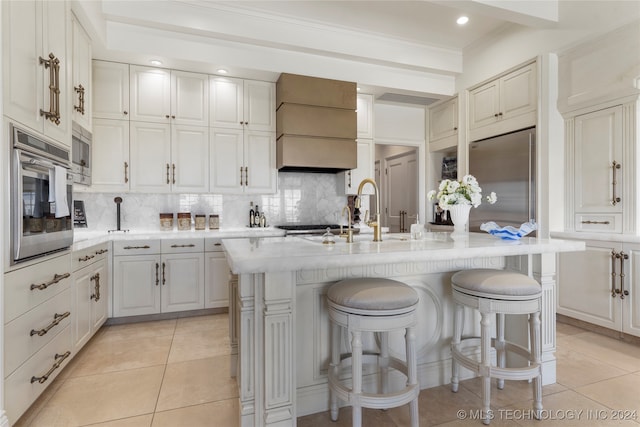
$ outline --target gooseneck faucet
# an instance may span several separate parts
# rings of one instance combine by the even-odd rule
[[[374,192],[376,199],[376,217],[375,221],[368,221],[367,225],[373,227],[373,242],[382,242],[382,237],[380,219],[380,201],[379,190],[377,185],[373,179],[369,178],[364,178],[361,182],[358,187],[357,196],[355,203],[355,208],[360,208],[361,204],[361,197],[363,188],[367,183],[371,184],[374,188]]]

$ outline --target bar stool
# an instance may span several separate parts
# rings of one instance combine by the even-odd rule
[[[482,413],[483,423],[488,425],[491,419],[490,404],[491,378],[497,378],[498,389],[504,388],[504,380],[533,380],[533,416],[539,420],[542,409],[541,332],[540,326],[541,298],[541,287],[534,279],[522,274],[503,270],[483,269],[472,269],[458,272],[452,276],[453,298],[455,304],[454,319],[454,334],[451,346],[452,352],[452,391],[457,393],[459,380],[459,365],[463,366],[482,378]],[[517,344],[505,340],[504,335],[505,314],[529,314],[529,339],[531,350]],[[462,339],[465,306],[479,311],[481,315],[481,336]],[[527,367],[506,368],[506,354],[509,350],[530,360]],[[463,350],[480,346],[481,361],[462,353]],[[491,337],[492,315],[496,313],[496,338]],[[493,366],[490,359],[492,346],[496,351],[497,366]]]
[[[362,423],[362,407],[378,409],[394,408],[409,403],[413,427],[418,427],[418,397],[420,390],[417,378],[417,364],[415,327],[417,323],[416,307],[419,299],[417,293],[410,286],[394,280],[379,278],[360,278],[339,281],[330,287],[327,294],[331,327],[331,362],[328,372],[331,399],[330,403],[331,419],[336,422],[338,418],[338,399],[346,402],[352,406],[352,426],[360,427]],[[376,363],[380,369],[379,385],[381,393],[368,393],[362,391],[362,373],[363,363]],[[406,363],[389,355],[388,332],[405,329]],[[402,372],[407,378],[406,387],[400,391],[388,392],[388,381],[389,367]],[[379,353],[363,353],[362,332],[373,332],[379,335]],[[342,328],[346,328],[351,337],[351,354],[340,355],[340,345]],[[352,384],[351,389],[340,382],[339,375],[341,367],[347,366],[351,362]]]

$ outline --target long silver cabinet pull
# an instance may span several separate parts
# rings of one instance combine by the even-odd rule
[[[30,289],[31,290],[43,290],[47,288],[52,285],[56,284],[65,279],[71,276],[71,274],[69,273],[63,273],[65,274],[57,275],[59,274],[54,274],[54,276],[52,280],[48,282],[37,285],[35,284],[31,284]]]
[[[74,86],[74,90],[78,95],[78,106],[73,106],[74,111],[79,112],[81,115],[85,115],[84,102],[85,89],[82,84],[77,85],[79,86]]]
[[[195,244],[182,244],[180,245],[174,244],[170,246],[172,247],[170,248],[180,248],[191,247],[195,247]]]
[[[30,336],[36,335],[41,336],[45,335],[46,333],[54,327],[58,325],[61,321],[70,316],[70,312],[68,311],[62,314],[55,313],[54,315],[54,319],[49,325],[42,329],[38,330],[32,329],[30,333]]]
[[[155,263],[155,285],[158,286],[159,284],[159,264],[157,263]]]
[[[614,207],[617,203],[621,202],[621,198],[616,196],[617,176],[617,175],[616,171],[621,168],[621,164],[614,160],[612,163],[613,179],[612,183],[613,195],[611,203]]]
[[[166,183],[169,184],[170,184],[170,166],[167,162],[166,167]]]
[[[90,299],[94,299],[97,303],[100,299],[100,275],[101,274],[97,273],[95,275],[91,276],[90,280],[95,281],[94,290],[94,294],[90,295]]]
[[[627,289],[626,291],[624,288],[625,273],[624,272],[624,261],[628,259],[629,259],[629,255],[623,252],[620,252],[620,275],[619,273],[620,279],[620,288],[619,290],[620,298],[623,299],[630,294],[629,293]]]
[[[172,165],[172,183],[175,184],[176,184],[175,176],[176,172],[176,167],[174,162]]]
[[[243,184],[243,168],[241,165],[240,170],[240,186],[244,185]]]
[[[149,245],[145,245],[143,246],[126,246],[122,248],[126,250],[135,249],[149,249],[150,247]]]
[[[39,377],[33,376],[30,382],[32,383],[37,382],[41,384],[47,381],[50,376],[55,370],[59,368],[66,358],[67,359],[71,354],[71,351],[67,351],[63,354],[55,354],[54,359],[55,357],[55,362],[49,370],[44,375]]]
[[[586,221],[581,221],[582,224],[596,224],[609,225],[610,223],[610,221],[598,221],[584,220]]]
[[[164,286],[166,282],[165,273],[165,264],[163,261],[162,266],[162,285]]]
[[[245,169],[245,186],[248,186],[249,185],[248,180],[248,166],[246,166]]]
[[[129,180],[128,175],[128,162],[124,162],[124,182],[127,183],[128,183]]]
[[[620,255],[612,249],[611,256],[611,266],[612,270],[611,275],[611,295],[614,299],[615,298],[617,293],[616,282],[616,260]]]
[[[96,256],[94,255],[86,255],[88,256],[80,257],[79,260],[81,262],[87,261],[94,258]]]

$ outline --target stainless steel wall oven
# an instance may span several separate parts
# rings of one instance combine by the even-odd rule
[[[11,264],[13,264],[70,247],[73,242],[73,227],[71,213],[73,178],[70,172],[70,154],[67,149],[56,146],[11,124],[10,128],[12,141],[11,168]]]

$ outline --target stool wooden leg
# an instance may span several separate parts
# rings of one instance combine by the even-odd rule
[[[352,427],[361,427],[362,423],[362,409],[360,400],[360,396],[362,392],[362,348],[361,331],[351,331],[352,339],[351,343],[352,349],[352,389],[353,401],[351,402],[352,406]]]
[[[489,410],[490,412],[490,400],[491,384],[490,369],[491,361],[490,357],[491,349],[491,314],[483,312],[481,314],[481,358],[480,375],[482,379],[482,413],[483,423],[487,425],[490,423]]]
[[[379,389],[382,394],[387,394],[388,390],[389,378],[389,339],[388,332],[380,332],[376,334],[378,334],[380,342],[380,354],[378,360],[379,365],[380,369],[379,382]]]
[[[464,318],[464,307],[460,304],[456,303],[454,309],[453,335],[452,344],[452,350],[458,348],[460,344],[463,330]],[[457,392],[459,387],[459,365],[453,356],[450,364],[452,364],[452,369],[451,386],[453,392]]]
[[[417,366],[416,343],[415,327],[406,328],[405,338],[406,346],[406,358],[408,377],[407,386],[417,386],[418,384],[417,375]],[[419,427],[418,397],[410,402],[411,422],[411,427]]]
[[[505,328],[505,313],[496,313],[496,346],[497,366],[503,369],[506,365],[506,361],[505,340],[504,336]],[[497,379],[497,389],[504,389],[504,379]]]
[[[340,345],[341,327],[335,323],[331,323],[331,363],[329,369],[332,370],[333,374],[336,379],[339,377],[340,355]],[[337,421],[339,412],[337,395],[334,390],[330,386],[330,412],[332,421]]]
[[[534,408],[534,415],[536,419],[540,419],[543,407],[542,404],[542,379],[540,363],[541,365],[541,329],[540,312],[536,312],[529,315],[530,336],[531,344],[531,355],[532,363],[537,364],[539,367],[538,375],[533,379],[534,395],[533,410]]]

